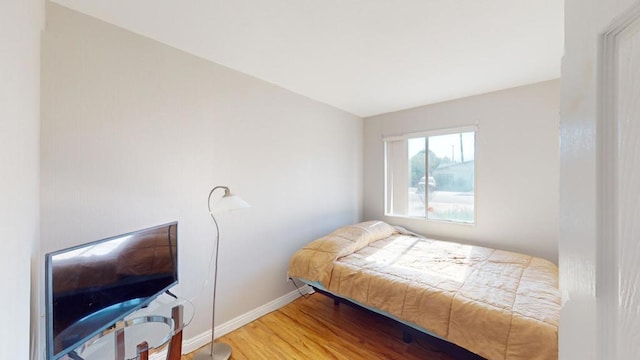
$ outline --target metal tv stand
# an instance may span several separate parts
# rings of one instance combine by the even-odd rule
[[[180,360],[182,349],[182,331],[192,320],[194,312],[193,304],[184,299],[177,299],[161,296],[148,306],[133,313],[124,320],[118,322],[113,326],[88,341],[63,358],[73,360],[101,360],[105,359],[124,360],[148,360],[150,352],[158,352],[167,347],[166,360]]]

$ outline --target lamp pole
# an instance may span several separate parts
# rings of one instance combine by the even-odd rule
[[[216,186],[210,191],[207,202],[209,213],[214,222],[216,229],[215,256],[213,294],[212,306],[211,337],[211,345],[209,351],[205,347],[194,354],[194,360],[206,360],[210,359],[217,360],[228,360],[231,354],[231,346],[225,343],[215,342],[215,312],[216,294],[218,278],[218,260],[220,233],[219,227],[216,219],[213,213],[228,211],[250,207],[248,203],[231,193],[228,187],[224,186]],[[225,192],[222,198],[216,203],[212,210],[211,203],[211,197],[217,189],[224,189]]]

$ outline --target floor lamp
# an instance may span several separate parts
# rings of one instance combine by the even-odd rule
[[[216,228],[215,258],[212,313],[211,346],[203,348],[194,355],[194,360],[204,360],[208,359],[221,360],[229,359],[231,352],[231,346],[225,343],[215,343],[214,328],[215,330],[215,305],[217,284],[218,254],[220,235],[219,227],[214,215],[222,212],[226,212],[249,207],[251,206],[239,197],[231,193],[228,187],[224,186],[216,186],[210,192],[208,198],[208,206],[209,212],[215,224]],[[224,194],[222,198],[216,202],[212,209],[211,202],[211,197],[217,189],[224,189]]]

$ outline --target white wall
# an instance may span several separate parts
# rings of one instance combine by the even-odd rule
[[[597,159],[596,149],[597,125],[598,38],[618,16],[636,2],[631,0],[565,0],[565,54],[562,67],[562,78],[560,176],[560,231],[559,256],[561,287],[564,305],[560,316],[560,359],[596,359],[598,354],[598,342],[607,339],[606,332],[598,323],[598,304],[596,294],[598,272],[614,270],[598,269],[597,233],[598,211],[596,171]],[[601,314],[605,318],[611,315]]]
[[[362,119],[159,43],[49,3],[43,50],[42,155],[41,176],[43,253],[49,251],[174,220],[179,220],[180,284],[174,291],[180,296],[194,299],[197,315],[186,330],[185,340],[209,330],[211,315],[211,286],[203,289],[216,230],[205,205],[208,193],[214,185],[226,185],[254,206],[250,209],[218,216],[221,238],[216,324],[223,323],[294,290],[285,278],[289,257],[304,244],[344,224],[361,220],[362,146]]]
[[[0,347],[4,353],[14,359],[28,359],[30,355],[30,337],[37,337],[37,328],[30,333],[30,319],[37,318],[37,312],[30,316],[30,303],[32,260],[37,270],[38,236],[38,190],[40,82],[40,33],[43,24],[44,2],[40,0],[13,0],[0,2],[0,195],[0,228],[2,232],[2,250],[0,254],[0,272],[4,278],[0,300],[0,307],[3,311],[0,329]],[[37,282],[37,273],[32,276]],[[39,297],[35,292],[34,299]]]
[[[558,212],[558,167],[559,81],[555,80],[482,95],[377,116],[365,119],[364,142],[364,219],[384,219],[388,222],[406,227],[416,232],[436,238],[456,240],[535,255],[557,262]],[[384,217],[383,152],[383,136],[464,126],[478,124],[476,160],[476,224],[473,226],[395,217]]]

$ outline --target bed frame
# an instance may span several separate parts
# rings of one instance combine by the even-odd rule
[[[427,337],[430,344],[434,345],[439,349],[456,359],[463,360],[486,360],[486,359],[461,347],[432,335],[425,331],[421,331],[400,321],[363,306],[351,300],[339,296],[310,284],[308,284],[314,291],[319,293],[332,299],[334,304],[336,307],[343,303],[347,305],[364,311],[377,316],[383,316],[389,319],[399,326],[402,330],[402,341],[408,344],[412,342],[415,335]]]

